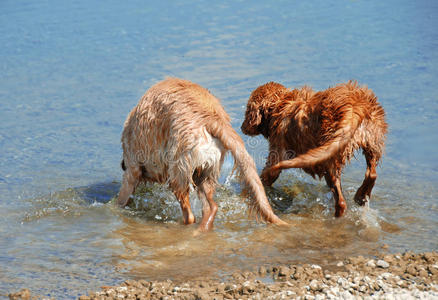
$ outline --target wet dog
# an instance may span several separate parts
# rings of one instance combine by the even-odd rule
[[[208,230],[212,228],[217,209],[213,196],[225,154],[230,151],[240,172],[240,176],[251,194],[250,209],[255,211],[264,221],[276,224],[286,224],[274,214],[267,199],[253,160],[246,150],[242,140],[230,124],[230,119],[217,98],[204,88],[189,81],[173,78],[169,78],[153,86],[146,92],[137,105],[130,113],[125,122],[121,140],[123,151],[122,167],[124,171],[122,186],[117,201],[120,206],[126,206],[137,185],[143,181],[156,182],[168,185],[175,195],[182,209],[184,225],[196,222],[189,201],[190,186],[194,186],[202,203],[202,219],[199,226],[201,230]]]
[[[364,205],[368,200],[377,177],[376,166],[383,154],[387,129],[384,111],[373,92],[366,87],[360,86],[355,82],[351,81],[322,91],[316,92],[309,87],[290,90],[280,84],[272,82],[260,86],[253,91],[248,101],[245,119],[241,127],[243,133],[252,136],[262,134],[269,142],[269,153],[266,164],[261,176],[262,182],[268,186],[272,185],[283,169],[292,168],[301,168],[312,176],[324,177],[335,198],[335,216],[339,217],[343,215],[346,209],[346,203],[342,194],[341,183],[341,175],[344,165],[349,162],[355,151],[361,148],[365,157],[367,166],[364,181],[356,193],[354,199],[360,205]]]

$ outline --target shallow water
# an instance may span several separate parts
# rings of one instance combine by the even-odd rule
[[[233,1],[216,4],[205,1],[110,2],[82,1],[61,4],[56,1],[1,1],[0,6],[0,280],[0,296],[27,286],[35,294],[67,298],[130,278],[183,280],[195,277],[228,275],[237,270],[250,270],[257,265],[309,261],[329,265],[348,255],[372,255],[382,251],[425,251],[438,249],[438,153],[438,105],[436,89],[438,78],[438,4],[433,1],[332,1],[300,2]],[[310,85],[319,90],[353,78],[374,90],[385,109],[390,128],[386,154],[378,170],[379,175],[370,208],[357,208],[352,198],[364,175],[364,162],[361,155],[344,171],[343,186],[349,207],[346,217],[335,220],[331,195],[325,185],[299,171],[286,171],[267,193],[280,216],[293,225],[289,229],[262,225],[248,216],[239,184],[230,174],[233,160],[226,160],[216,197],[220,207],[213,232],[194,237],[195,226],[181,226],[181,212],[171,193],[164,186],[146,186],[136,197],[136,206],[122,211],[111,204],[120,186],[120,135],[125,117],[147,88],[167,76],[176,76],[198,82],[219,97],[232,119],[233,127],[239,131],[247,99],[252,89],[272,79],[288,86]],[[260,170],[265,162],[267,145],[263,138],[244,138]],[[200,203],[192,196],[195,215],[200,216]]]

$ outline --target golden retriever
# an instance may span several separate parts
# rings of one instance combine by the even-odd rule
[[[230,150],[240,172],[240,176],[251,194],[250,211],[255,210],[264,221],[276,224],[286,224],[274,214],[265,194],[264,188],[257,173],[253,160],[246,150],[243,141],[230,124],[230,119],[217,98],[204,88],[192,82],[175,78],[169,78],[152,86],[144,95],[127,117],[121,139],[123,151],[122,167],[124,171],[122,186],[117,201],[120,206],[126,206],[137,185],[143,181],[156,182],[168,185],[175,195],[182,209],[184,225],[196,222],[189,201],[190,186],[194,186],[202,203],[202,218],[199,227],[203,232],[212,228],[217,210],[217,205],[212,198],[225,154]]]
[[[245,119],[241,127],[243,133],[252,136],[262,134],[269,142],[269,153],[266,164],[261,176],[262,182],[268,186],[272,185],[283,169],[292,168],[301,168],[312,176],[324,177],[335,198],[335,216],[339,217],[343,215],[346,209],[346,203],[342,194],[341,183],[341,175],[344,165],[349,162],[355,151],[361,148],[365,157],[367,166],[364,181],[356,193],[354,199],[360,205],[364,205],[368,200],[377,177],[376,166],[383,154],[387,129],[384,111],[373,92],[369,88],[359,85],[353,80],[322,91],[316,92],[309,87],[291,90],[278,83],[270,82],[259,87],[253,91],[248,101]]]

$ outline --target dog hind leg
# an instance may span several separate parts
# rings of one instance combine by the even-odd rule
[[[377,178],[377,174],[376,169],[377,161],[372,153],[367,152],[363,151],[366,159],[367,167],[364,180],[362,184],[357,191],[354,198],[355,202],[363,207],[367,202],[371,196],[371,192],[374,186],[375,182]]]
[[[347,208],[346,202],[343,196],[342,191],[341,184],[340,175],[337,176],[333,174],[329,173],[325,174],[325,179],[327,184],[330,188],[333,194],[335,201],[335,217],[340,217],[344,215],[345,211]]]
[[[203,216],[199,227],[201,231],[207,231],[212,230],[215,217],[217,212],[218,207],[213,199],[213,195],[215,190],[215,184],[208,181],[203,181],[198,187],[198,196],[202,203],[203,207],[202,212]]]
[[[183,216],[183,222],[185,225],[189,225],[195,223],[195,218],[192,212],[189,197],[189,190],[182,192],[175,192],[174,190],[174,193],[178,201],[179,201]]]

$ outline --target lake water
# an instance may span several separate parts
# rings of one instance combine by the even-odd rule
[[[27,286],[35,294],[67,299],[131,278],[182,280],[205,276],[223,277],[237,270],[251,270],[259,265],[295,262],[313,262],[329,265],[348,255],[374,255],[383,251],[396,252],[407,250],[421,251],[438,250],[438,49],[438,1],[227,1],[215,2],[207,1],[18,1],[2,0],[0,7],[0,297]],[[276,81],[290,87],[311,86],[322,89],[353,78],[373,89],[386,111],[389,128],[386,153],[378,170],[379,175],[369,210],[358,208],[352,198],[364,175],[365,163],[361,154],[343,173],[343,186],[349,207],[345,218],[335,219],[331,195],[324,182],[314,180],[300,171],[285,171],[268,194],[280,217],[294,225],[286,230],[260,224],[248,216],[239,184],[230,174],[232,159],[227,157],[216,196],[220,208],[213,233],[193,237],[194,226],[182,226],[179,205],[165,187],[147,186],[136,197],[137,208],[122,210],[114,207],[111,200],[117,195],[122,175],[120,136],[125,117],[147,89],[167,76],[175,76],[199,83],[219,98],[232,118],[232,125],[239,132],[249,94],[257,86],[269,81]],[[246,143],[260,170],[265,162],[267,143],[261,138],[245,138]],[[200,216],[200,202],[192,196],[196,215]]]

